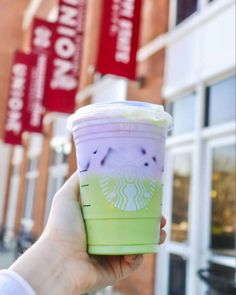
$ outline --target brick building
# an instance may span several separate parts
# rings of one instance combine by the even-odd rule
[[[138,71],[137,80],[132,82],[116,77],[107,75],[102,77],[96,73],[96,61],[102,0],[88,0],[82,69],[80,81],[80,90],[77,96],[78,107],[94,102],[99,102],[105,100],[140,100],[160,104],[164,103],[172,114],[176,123],[173,131],[167,142],[166,181],[164,212],[168,219],[167,233],[168,237],[166,244],[160,248],[160,255],[145,255],[143,266],[129,278],[121,282],[112,290],[103,291],[103,294],[145,295],[158,294],[204,295],[206,288],[196,276],[197,270],[209,266],[232,277],[234,263],[232,253],[232,245],[235,241],[235,216],[233,179],[235,175],[235,166],[228,164],[235,162],[235,154],[233,150],[235,143],[235,113],[233,113],[235,76],[235,37],[234,16],[235,4],[233,0],[143,0],[140,46],[138,53]],[[73,144],[65,126],[67,116],[51,114],[47,114],[44,120],[44,135],[25,134],[22,147],[9,146],[0,141],[0,180],[0,226],[6,242],[12,240],[23,230],[31,232],[35,238],[39,236],[46,222],[53,196],[67,178],[76,168]],[[29,49],[31,23],[34,16],[53,21],[57,14],[57,0],[16,0],[8,1],[0,0],[0,42],[0,140],[2,137],[10,72],[13,54],[16,48]],[[221,100],[223,96],[224,101],[228,106],[221,118],[215,118],[213,113],[222,109]],[[216,180],[224,176],[221,188]],[[220,109],[216,108],[213,100],[218,102]],[[227,248],[221,244],[221,240],[226,241]],[[224,214],[219,211],[224,203]],[[203,223],[199,225],[199,215]],[[217,97],[218,92],[222,97]],[[219,164],[216,159],[221,159]],[[225,194],[226,185],[228,189]]]
[[[0,216],[0,224],[5,234],[5,240],[9,241],[17,236],[21,231],[32,232],[34,239],[39,236],[46,222],[54,193],[59,189],[65,180],[76,168],[74,150],[70,136],[65,127],[66,116],[61,115],[47,114],[44,120],[44,127],[43,136],[35,134],[24,134],[22,147],[14,147],[0,143],[1,155],[2,160],[0,170],[4,185],[1,187]],[[88,0],[82,68],[80,80],[80,91],[77,97],[77,103],[78,107],[92,102],[101,101],[106,97],[115,100],[123,100],[128,98],[132,100],[144,100],[157,103],[162,103],[161,88],[163,82],[165,50],[161,46],[160,50],[147,57],[140,51],[137,81],[131,82],[112,76],[99,77],[96,73],[96,61],[99,31],[99,25],[101,17],[101,0]],[[8,91],[9,80],[12,60],[15,49],[29,50],[29,43],[31,31],[31,24],[34,16],[53,21],[57,14],[57,0],[21,1],[11,1],[7,3],[1,0],[1,43],[0,47],[1,93],[0,117],[1,123],[0,135],[2,139]],[[168,1],[144,0],[142,12],[142,28],[140,48],[144,48],[155,38],[167,31],[168,23]],[[126,294],[153,294],[155,266],[155,255],[146,255],[142,268],[129,279],[116,286],[116,290]],[[8,36],[6,41],[4,36]]]

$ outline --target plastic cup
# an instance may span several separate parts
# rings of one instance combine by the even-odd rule
[[[167,132],[171,125],[171,116],[165,112],[162,106],[147,103],[126,101],[92,104],[81,108],[68,119],[68,128],[72,131],[76,150],[77,162],[80,178],[81,205],[86,228],[88,248],[88,253],[100,255],[114,255],[152,253],[157,251],[159,240],[162,197],[162,179],[164,161],[165,143]]]

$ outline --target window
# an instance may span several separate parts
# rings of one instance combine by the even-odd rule
[[[167,106],[172,113],[174,126],[172,137],[167,139],[165,179],[163,202],[163,214],[171,220],[168,228],[168,238],[165,247],[160,247],[159,254],[156,294],[167,295],[209,294],[231,294],[228,290],[216,292],[197,276],[197,270],[201,270],[200,274],[205,275],[220,287],[235,284],[236,215],[235,182],[236,177],[235,168],[236,164],[235,154],[236,150],[235,143],[235,76],[228,75],[226,79],[209,84],[204,94],[204,83],[199,80],[199,93],[183,96],[169,102]],[[214,126],[209,128],[204,126]]]
[[[187,263],[186,259],[182,257],[177,255],[172,254],[170,255],[169,270],[169,290],[168,295],[185,295],[186,293],[186,279],[187,267]]]
[[[235,120],[235,76],[234,76],[227,79],[212,85],[207,88],[206,93],[206,106],[205,125],[210,126],[227,122]]]
[[[236,225],[236,211],[235,188],[235,145],[230,146],[215,148],[213,151],[213,165],[212,169],[211,192],[212,207],[211,214],[211,249],[215,252],[225,255],[235,255],[235,247]]]
[[[194,93],[193,93],[186,96],[180,98],[170,104],[170,111],[173,117],[174,126],[173,127],[172,131],[172,135],[178,135],[194,131],[195,127],[195,100],[196,98]]]
[[[173,161],[174,169],[173,168],[174,173],[173,178],[173,198],[172,215],[171,236],[171,240],[178,242],[185,242],[188,238],[188,219],[189,197],[190,193],[191,171],[191,154],[184,154],[182,155],[176,155]]]
[[[176,24],[178,24],[180,23],[190,16],[195,12],[197,11],[197,7],[198,1],[196,0],[177,0],[177,11]]]

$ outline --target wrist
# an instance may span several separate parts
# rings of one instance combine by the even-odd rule
[[[64,259],[57,250],[54,246],[47,238],[41,237],[35,244],[20,257],[16,261],[9,269],[15,272],[28,282],[31,287],[33,288],[37,295],[54,294],[60,295],[61,294],[69,294],[69,287],[68,283],[64,280],[63,271]]]

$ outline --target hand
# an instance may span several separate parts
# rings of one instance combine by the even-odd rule
[[[64,185],[57,193],[54,198],[48,222],[43,233],[37,242],[9,268],[15,271],[25,278],[38,294],[43,294],[58,295],[63,294],[74,295],[112,285],[117,281],[126,277],[142,263],[143,255],[109,256],[89,256],[86,250],[87,245],[84,224],[78,200],[79,188],[79,177],[76,172]],[[166,234],[163,228],[167,222],[162,216],[161,223],[160,244],[165,240]]]

